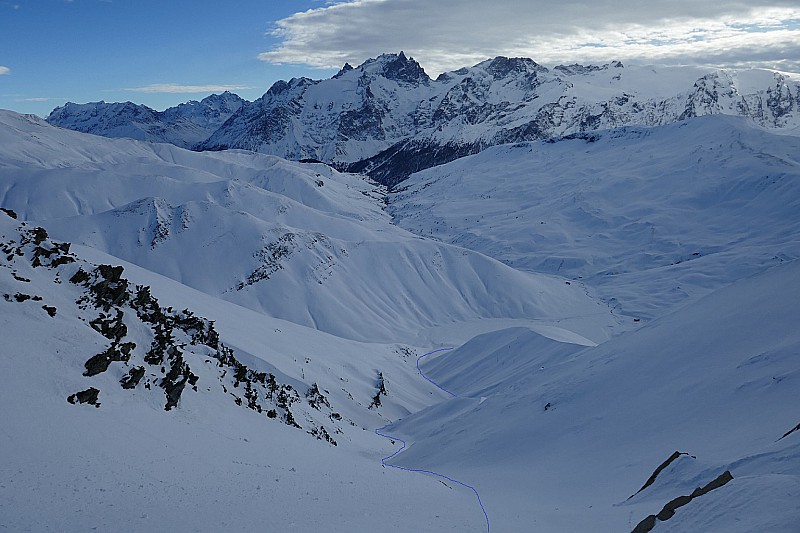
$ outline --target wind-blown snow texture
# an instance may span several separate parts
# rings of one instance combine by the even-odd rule
[[[761,71],[703,73],[693,69],[563,66],[548,70],[528,60],[497,59],[432,80],[406,56],[385,55],[323,82],[300,80],[276,84],[262,100],[244,105],[211,137],[220,149],[231,139],[267,154],[236,150],[191,152],[174,145],[97,137],[55,127],[42,120],[0,110],[0,381],[6,415],[0,427],[0,527],[12,530],[98,530],[455,531],[568,531],[794,531],[800,518],[800,419],[796,392],[800,389],[800,204],[796,85],[793,76]],[[387,185],[412,176],[395,190],[320,163],[291,162],[271,154],[321,159],[370,171]],[[417,357],[444,345],[457,347],[420,360],[421,370],[454,397],[417,374]],[[390,430],[406,447],[372,432],[400,419]],[[381,467],[386,456],[412,473]]]

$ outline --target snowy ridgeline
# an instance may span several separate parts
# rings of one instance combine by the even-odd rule
[[[189,148],[205,140],[247,102],[237,95],[227,92],[211,95],[200,101],[190,101],[160,112],[143,105],[138,105],[131,102],[119,103],[98,102],[83,104],[68,103],[53,110],[48,117],[48,122],[77,131],[114,138],[128,138],[146,141],[171,143],[184,148]]]
[[[417,62],[403,54],[383,54],[354,68],[346,65],[339,74],[328,80],[295,79],[277,82],[255,102],[231,101],[233,95],[212,96],[199,103],[184,104],[160,114],[133,104],[71,104],[55,109],[47,120],[54,125],[110,137],[126,137],[191,146],[187,139],[196,141],[196,149],[215,150],[234,148],[252,150],[296,160],[316,159],[358,172],[366,172],[380,182],[391,187],[415,171],[441,164],[497,144],[541,139],[630,125],[657,126],[704,115],[721,114],[747,117],[754,124],[783,131],[796,131],[800,122],[800,76],[763,70],[711,70],[693,67],[624,66],[617,61],[604,65],[560,65],[549,69],[529,59],[498,57],[430,79]],[[216,121],[197,122],[213,111]]]
[[[257,527],[278,531],[486,531],[488,518],[492,531],[791,531],[800,518],[800,437],[796,392],[800,387],[800,271],[797,137],[772,134],[730,117],[708,117],[655,128],[623,128],[545,142],[513,143],[412,175],[396,192],[320,164],[293,163],[271,156],[235,151],[195,153],[168,145],[105,139],[56,128],[34,118],[0,111],[0,328],[3,333],[0,378],[7,402],[0,451],[0,526],[15,530],[235,530]],[[374,434],[374,429],[403,418],[383,431],[408,443],[388,464],[443,474],[439,477],[380,467],[401,444]],[[401,84],[424,78],[405,57],[391,74]],[[425,357],[420,368],[454,398],[417,374],[416,357],[441,344],[457,348]],[[486,516],[465,484],[479,492]]]
[[[800,161],[800,137],[776,134],[750,125],[739,117],[702,117],[659,128],[623,128],[555,140],[498,146],[473,156],[415,174],[389,197],[389,211],[398,225],[415,233],[482,252],[522,271],[551,273],[587,283],[617,312],[646,320],[738,279],[800,257]]]

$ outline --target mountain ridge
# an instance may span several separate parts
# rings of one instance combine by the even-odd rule
[[[247,101],[228,91],[218,94],[212,94],[199,101],[191,100],[160,112],[141,104],[135,104],[129,101],[122,103],[107,103],[103,101],[81,104],[68,102],[52,111],[46,120],[51,124],[77,131],[114,138],[130,138],[138,140],[154,142],[165,142],[185,148],[189,148],[204,140],[234,114]]]
[[[800,76],[775,71],[636,66],[613,61],[603,65],[559,65],[549,68],[527,58],[496,57],[431,79],[417,61],[401,52],[367,60],[355,68],[348,64],[327,81],[302,78],[275,82],[260,99],[244,104],[212,133],[192,147],[198,150],[247,149],[295,160],[316,159],[346,171],[366,173],[383,185],[394,186],[412,173],[500,144],[538,140],[629,125],[658,126],[709,114],[741,115],[759,126],[795,134],[800,126]],[[72,127],[51,113],[50,123]],[[90,133],[104,133],[99,128]]]

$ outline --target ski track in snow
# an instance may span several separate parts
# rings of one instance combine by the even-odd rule
[[[476,488],[468,484],[450,477],[443,474],[428,470],[410,468],[386,463],[402,452],[407,446],[406,441],[398,437],[382,433],[382,431],[388,428],[401,419],[381,427],[374,430],[376,434],[388,439],[393,442],[398,440],[403,446],[390,455],[381,459],[381,462],[384,467],[389,467],[410,472],[429,474],[449,481],[469,489],[474,493],[486,521],[486,532],[490,533],[490,521],[486,510]],[[422,359],[432,354],[453,349],[451,348],[440,348],[424,354],[418,357],[416,363],[419,374],[425,379],[441,390],[453,397],[458,396],[444,388],[424,374],[419,366]]]

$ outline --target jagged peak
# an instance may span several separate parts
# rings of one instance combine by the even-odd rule
[[[307,87],[315,84],[319,82],[304,77],[292,78],[288,81],[280,80],[276,81],[268,90],[263,97],[271,96],[274,97],[293,89],[300,87]]]
[[[207,102],[214,102],[222,100],[244,100],[238,95],[228,90],[226,90],[221,93],[215,93],[208,96],[202,99],[200,103]]]
[[[553,69],[563,74],[570,75],[577,75],[606,70],[610,68],[625,68],[621,61],[615,61],[601,65],[591,65],[593,64],[585,65],[575,63],[568,65],[558,65]]]
[[[496,79],[504,78],[513,72],[523,73],[538,72],[548,72],[547,68],[538,64],[531,59],[519,57],[515,58],[510,58],[502,56],[498,56],[493,59],[481,63],[487,71]]]
[[[104,101],[84,103],[83,104],[68,102],[61,106],[55,108],[47,118],[48,122],[52,120],[64,119],[75,114],[81,114],[86,112],[86,110],[91,110],[92,116],[101,115],[122,115],[131,114],[137,117],[141,115],[157,116],[158,112],[142,104],[137,104],[130,101],[122,102],[114,102],[108,103]]]
[[[367,60],[356,68],[362,72],[377,75],[391,80],[412,83],[417,83],[428,84],[430,80],[429,76],[425,72],[421,65],[412,58],[408,58],[402,50],[397,54],[383,54],[375,58]]]
[[[354,69],[349,63],[350,62],[345,62],[345,63],[338,73],[336,74],[331,78],[336,79],[337,79],[341,77],[348,72]]]

